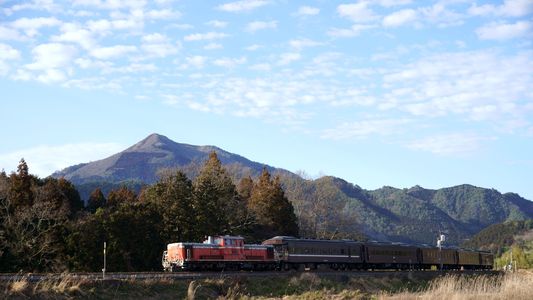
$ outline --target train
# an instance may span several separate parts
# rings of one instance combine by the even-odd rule
[[[489,270],[493,268],[494,257],[492,253],[484,251],[447,247],[417,246],[399,243],[365,242],[349,240],[331,240],[305,239],[288,236],[277,236],[264,241],[260,244],[246,244],[241,236],[210,236],[202,243],[182,242],[167,244],[167,250],[163,252],[162,263],[164,271],[173,272],[182,271],[225,270],[251,270],[255,271],[270,270],[275,271],[330,269],[331,270]]]

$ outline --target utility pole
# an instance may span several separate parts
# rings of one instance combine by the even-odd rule
[[[106,264],[106,242],[104,242],[103,249],[104,263],[102,271],[102,275],[103,275],[102,279],[105,280]]]

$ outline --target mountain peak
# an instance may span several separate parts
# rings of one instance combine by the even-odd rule
[[[128,149],[126,150],[133,151],[145,150],[149,151],[162,148],[164,146],[173,143],[170,139],[165,136],[156,133],[152,133],[144,139],[134,145]]]

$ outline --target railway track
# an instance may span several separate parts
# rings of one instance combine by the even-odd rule
[[[155,272],[134,272],[106,273],[104,278],[102,273],[49,273],[7,274],[0,274],[0,281],[17,281],[24,280],[32,282],[37,282],[43,280],[60,280],[64,279],[97,281],[130,280],[162,280],[166,279],[177,280],[187,280],[245,277],[293,276],[303,273],[312,273],[322,276],[376,277],[400,276],[419,276],[436,277],[448,274],[465,275],[474,275],[479,274],[498,275],[503,273],[500,271],[404,271],[389,271],[385,270],[375,271],[323,271],[308,271],[300,272],[296,271],[282,272],[277,271],[261,272],[234,271],[228,272],[177,272],[173,273]]]

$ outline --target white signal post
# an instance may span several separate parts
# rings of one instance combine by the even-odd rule
[[[103,248],[104,264],[102,271],[103,275],[103,280],[105,280],[106,264],[106,242],[104,242]]]
[[[439,236],[437,240],[437,246],[439,249],[439,254],[440,270],[444,269],[443,268],[442,253],[442,243],[446,242],[445,241],[445,235],[443,234],[439,234]]]

